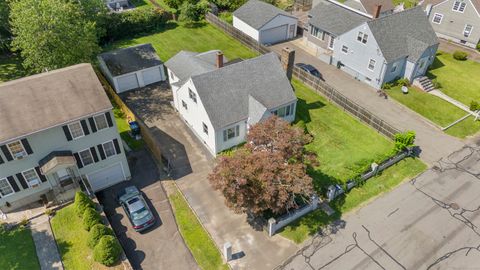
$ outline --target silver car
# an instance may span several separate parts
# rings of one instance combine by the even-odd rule
[[[152,212],[148,206],[140,191],[134,186],[130,186],[125,188],[125,193],[119,196],[119,203],[123,208],[129,219],[132,224],[134,230],[138,232],[142,231],[152,226],[155,222],[155,218]]]

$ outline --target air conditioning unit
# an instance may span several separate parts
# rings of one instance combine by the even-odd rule
[[[24,152],[20,152],[18,154],[17,152],[14,156],[16,157],[14,158],[18,160],[20,159],[24,159],[22,158],[28,155]]]

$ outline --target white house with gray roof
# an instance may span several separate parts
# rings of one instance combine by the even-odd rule
[[[273,53],[242,61],[227,62],[221,51],[216,50],[200,53],[182,51],[166,62],[169,80],[173,94],[174,106],[186,123],[211,153],[215,155],[220,152],[243,142],[250,126],[274,114],[290,122],[295,119],[296,99],[293,89],[277,56]]]
[[[385,83],[400,78],[406,78],[410,81],[425,74],[429,66],[433,63],[439,43],[436,35],[421,7],[418,7],[400,12],[375,18],[367,14],[360,13],[334,1],[325,1],[316,6],[311,12],[310,27],[310,37],[306,37],[308,43],[310,38],[321,41],[324,36],[328,37],[327,46],[323,45],[322,50],[317,56],[321,59],[333,65],[375,88],[379,89]]]
[[[298,19],[290,14],[274,6],[262,1],[254,0],[250,0],[239,8],[233,13],[233,26],[262,44],[272,44],[295,38],[297,30]]]

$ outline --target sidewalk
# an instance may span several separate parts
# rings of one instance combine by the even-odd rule
[[[469,109],[466,105],[456,100],[445,94],[439,90],[436,89],[431,91],[427,93],[429,93],[438,97],[444,100],[461,109],[474,116],[476,116],[476,114]]]
[[[35,244],[37,256],[40,262],[41,270],[64,270],[63,266],[59,252],[49,223],[48,216],[42,215],[31,220],[31,230],[33,239]]]

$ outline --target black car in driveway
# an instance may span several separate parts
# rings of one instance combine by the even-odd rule
[[[322,75],[321,74],[316,68],[309,64],[301,63],[296,63],[295,65],[303,70],[316,77],[322,79]]]

